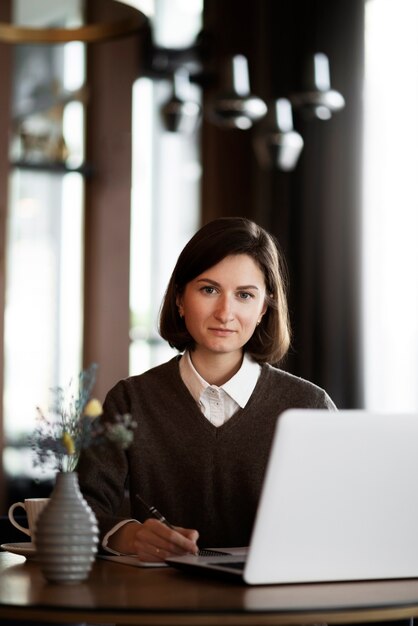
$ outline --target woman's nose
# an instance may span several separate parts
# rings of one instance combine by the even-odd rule
[[[215,311],[215,315],[216,319],[217,319],[223,323],[226,323],[234,318],[233,312],[233,308],[229,298],[225,296],[226,297],[221,297],[218,301],[218,305]]]

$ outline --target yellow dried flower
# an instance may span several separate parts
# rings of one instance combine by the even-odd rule
[[[99,400],[94,398],[93,397],[86,405],[84,411],[84,415],[88,417],[95,418],[99,416],[103,413],[103,409],[101,404]]]
[[[41,408],[37,407],[38,419],[32,438],[32,444],[35,455],[35,464],[49,468],[52,466],[62,472],[68,472],[75,471],[81,452],[91,445],[102,445],[106,440],[125,450],[133,440],[133,431],[136,427],[136,423],[129,414],[120,415],[116,414],[111,421],[100,420],[103,410],[100,400],[90,398],[95,379],[97,364],[92,364],[86,370],[82,370],[79,374],[78,379],[72,379],[67,388],[59,387],[51,389],[55,400],[51,403],[49,413],[44,414]]]
[[[76,451],[75,448],[73,437],[68,432],[64,432],[62,436],[62,443],[65,448],[68,455],[74,455]]]

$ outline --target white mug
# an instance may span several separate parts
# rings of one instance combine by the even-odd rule
[[[25,502],[17,502],[11,505],[8,512],[9,519],[12,524],[21,531],[32,538],[32,542],[34,542],[34,533],[38,516],[49,501],[49,498],[30,498],[23,501]],[[14,518],[14,510],[19,507],[24,509],[26,513],[28,521],[28,528],[21,526]]]

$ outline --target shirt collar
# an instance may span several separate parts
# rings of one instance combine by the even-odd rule
[[[257,383],[262,367],[245,352],[241,367],[235,375],[228,381],[220,387],[242,408],[245,407]],[[202,394],[210,386],[208,382],[203,379],[194,367],[188,351],[186,351],[180,360],[180,376],[196,402],[199,402]]]
[[[222,389],[230,396],[234,399],[241,408],[245,407],[253,392],[261,372],[261,366],[247,354],[245,353],[241,367],[233,377],[222,386]]]
[[[186,351],[182,356],[179,363],[180,372],[181,378],[196,402],[199,403],[200,399],[206,388],[210,386],[200,375],[194,367],[188,351]]]

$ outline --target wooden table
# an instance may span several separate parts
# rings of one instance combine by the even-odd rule
[[[87,582],[74,585],[56,585],[47,583],[35,561],[26,561],[23,557],[0,552],[0,625],[4,619],[21,619],[25,624],[33,620],[63,622],[109,623],[170,626],[213,625],[231,626],[289,624],[316,624],[322,622],[333,624],[404,619],[418,615],[418,579],[370,582],[291,585],[249,587],[239,583],[192,576],[170,568],[143,569],[101,560],[97,561]]]

